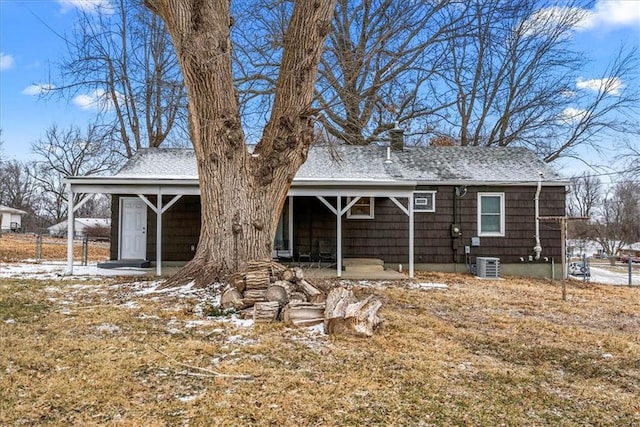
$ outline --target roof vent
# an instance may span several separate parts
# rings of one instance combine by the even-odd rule
[[[387,147],[386,152],[386,158],[384,162],[386,164],[390,164],[392,163],[391,156],[391,148],[389,147]]]

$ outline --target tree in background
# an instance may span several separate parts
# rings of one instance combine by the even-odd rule
[[[46,132],[45,136],[32,144],[32,151],[37,157],[29,169],[33,185],[37,190],[41,198],[37,212],[40,217],[47,220],[49,225],[66,219],[68,205],[67,201],[68,195],[63,179],[68,176],[77,176],[98,175],[102,173],[112,171],[117,165],[117,157],[114,152],[110,139],[101,133],[99,126],[91,126],[84,132],[73,126],[63,131],[53,124]],[[106,213],[104,201],[93,199],[81,207],[78,216],[102,216]],[[74,206],[83,198],[83,194],[75,194]]]
[[[363,145],[382,139],[383,133],[401,123],[417,132],[426,127],[424,119],[447,106],[433,104],[430,99],[431,87],[442,69],[447,68],[447,57],[443,47],[445,41],[460,32],[462,15],[456,17],[445,10],[462,9],[466,6],[460,2],[401,2],[386,0],[359,2],[348,0],[339,0],[332,23],[332,29],[320,66],[316,97],[316,104],[320,111],[320,118],[323,126],[331,135],[353,145]]]
[[[363,2],[339,0],[332,23],[332,31],[320,64],[315,103],[320,121],[326,132],[343,143],[365,144],[385,139],[384,132],[400,123],[413,143],[442,142],[441,136],[458,145],[501,146],[513,145],[526,146],[549,163],[563,156],[575,156],[575,148],[587,145],[597,149],[612,149],[600,145],[607,137],[639,132],[640,93],[637,86],[625,83],[638,75],[638,53],[636,49],[620,50],[602,75],[585,78],[581,76],[589,55],[572,47],[572,36],[588,13],[589,2],[578,0],[555,6],[533,0],[492,0],[417,2],[397,2],[382,0]],[[266,116],[269,110],[265,101],[272,95],[279,61],[289,1],[263,1],[257,3],[243,2],[233,37],[244,43],[236,52],[235,68],[240,98],[255,120]]]
[[[23,219],[22,226],[23,230],[38,230],[42,225],[41,219],[37,216],[35,211],[40,201],[40,195],[36,188],[33,178],[28,172],[29,168],[31,164],[27,162],[20,162],[16,160],[4,161],[0,164],[0,204],[24,211],[28,213]]]
[[[166,142],[186,141],[186,94],[176,57],[168,34],[161,19],[135,0],[118,0],[99,12],[80,12],[73,38],[67,40],[68,54],[60,65],[63,82],[48,94],[60,93],[73,97],[74,102],[79,103],[85,108],[95,108],[98,114],[97,121],[106,128],[100,131],[119,143],[121,154],[129,158],[138,150],[145,147],[157,147]]]
[[[640,241],[640,184],[632,181],[622,181],[614,186],[603,200],[598,215],[594,221],[594,235],[597,242],[601,244],[604,250],[610,257],[616,255],[621,247]]]
[[[463,32],[447,41],[446,51],[450,53],[446,67],[442,68],[444,89],[437,87],[433,94],[436,105],[454,104],[433,119],[432,127],[441,133],[456,137],[461,145],[501,146],[516,145],[529,147],[548,163],[562,156],[572,155],[574,147],[586,145],[595,146],[609,134],[632,131],[638,122],[633,113],[638,111],[640,98],[637,88],[623,85],[625,79],[636,75],[638,62],[637,51],[620,52],[600,78],[587,81],[579,77],[587,57],[571,48],[571,34],[584,18],[587,11],[579,2],[566,3],[559,7],[542,8],[540,2],[528,0],[506,2],[499,0],[477,0],[469,3],[469,8],[464,12],[466,23]]]
[[[602,196],[602,189],[603,187],[601,179],[586,172],[581,173],[583,174],[571,178],[571,191],[568,203],[569,216],[578,217],[592,217],[594,213],[599,206]]]
[[[571,191],[567,200],[568,208],[568,212],[571,217],[580,217],[592,219],[594,215],[600,206],[602,195],[602,183],[600,179],[585,172],[578,176],[571,177]],[[588,221],[570,221],[568,225],[569,226],[568,233],[571,239],[594,239],[593,224]]]

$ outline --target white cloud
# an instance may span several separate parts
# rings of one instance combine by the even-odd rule
[[[111,14],[114,10],[113,6],[109,0],[56,0],[58,4],[60,4],[62,13],[65,13],[75,9],[78,9],[84,12],[91,13],[104,13]]]
[[[1,53],[0,54],[0,70],[2,71],[10,69],[14,66],[15,62],[13,56],[9,54]]]
[[[76,96],[72,99],[72,103],[80,108],[84,110],[96,110],[103,111],[108,110],[112,108],[112,104],[111,100],[108,95],[103,89],[97,89],[92,92],[87,94],[81,94]]]
[[[583,29],[604,28],[630,26],[636,26],[640,25],[640,0],[597,0],[593,9],[589,10],[587,14],[580,24],[578,28]]]
[[[572,107],[568,107],[561,113],[560,118],[561,121],[567,123],[572,123],[577,122],[583,119],[587,116],[588,112],[585,110],[577,109]]]
[[[553,33],[559,24],[566,20],[570,22],[577,19],[582,15],[586,14],[586,11],[582,9],[573,7],[563,7],[553,6],[551,7],[543,8],[532,14],[527,20],[523,22],[520,31],[530,36],[535,36],[547,33]]]
[[[576,80],[576,87],[580,89],[584,89],[589,90],[596,92],[604,92],[610,95],[619,95],[621,89],[626,87],[618,77],[614,77],[602,79],[594,79],[586,80],[580,77]]]
[[[32,84],[24,89],[21,93],[25,95],[33,96],[37,96],[45,94],[51,90],[55,89],[55,86],[50,84]]]

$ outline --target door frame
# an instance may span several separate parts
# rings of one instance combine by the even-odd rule
[[[124,259],[122,256],[123,231],[124,207],[124,201],[131,200],[140,201],[144,207],[145,215],[144,237],[145,241],[144,248],[144,252],[140,259],[147,259],[147,248],[146,250],[147,242],[147,206],[141,198],[137,197],[119,197],[119,221],[118,228],[119,226],[118,239],[118,260]],[[125,258],[128,259],[135,259],[133,258]]]

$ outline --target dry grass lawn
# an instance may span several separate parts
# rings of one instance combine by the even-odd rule
[[[20,262],[26,259],[36,259],[36,236],[32,234],[3,234],[0,238],[0,262]],[[60,261],[66,260],[67,256],[67,242],[66,238],[58,238],[43,236],[42,240],[41,255],[41,259]],[[100,261],[109,259],[109,243],[90,241],[88,247],[88,260],[93,261]],[[74,260],[80,260],[82,255],[82,241],[74,241]]]
[[[475,425],[631,426],[640,424],[640,288],[571,284],[566,302],[561,300],[559,283],[531,280],[481,281],[468,276],[432,274],[412,283],[351,284],[358,294],[376,293],[385,303],[381,311],[386,323],[373,338],[330,337],[305,329],[294,329],[278,324],[243,326],[225,317],[213,317],[214,290],[151,292],[154,282],[122,283],[122,279],[34,281],[0,280],[0,425],[115,425],[119,426],[210,425],[308,426],[367,425]],[[446,291],[417,287],[419,281],[447,283]]]
[[[326,336],[308,329],[296,330],[280,324],[245,326],[226,317],[215,317],[216,290],[190,290],[154,291],[155,282],[122,283],[123,279],[0,280],[0,425],[192,425],[425,425],[640,425],[640,288],[571,284],[566,302],[561,301],[559,283],[519,279],[484,281],[461,275],[429,274],[413,282],[376,284],[348,283],[360,294],[376,293],[385,303],[381,312],[387,321],[372,339]],[[0,237],[0,262],[14,262],[35,256],[35,237],[6,235]],[[65,239],[44,239],[43,259],[62,260],[66,257]],[[108,259],[108,244],[90,244],[89,260]],[[416,286],[420,282],[447,283],[446,291]],[[76,257],[80,257],[80,245],[76,245]]]

